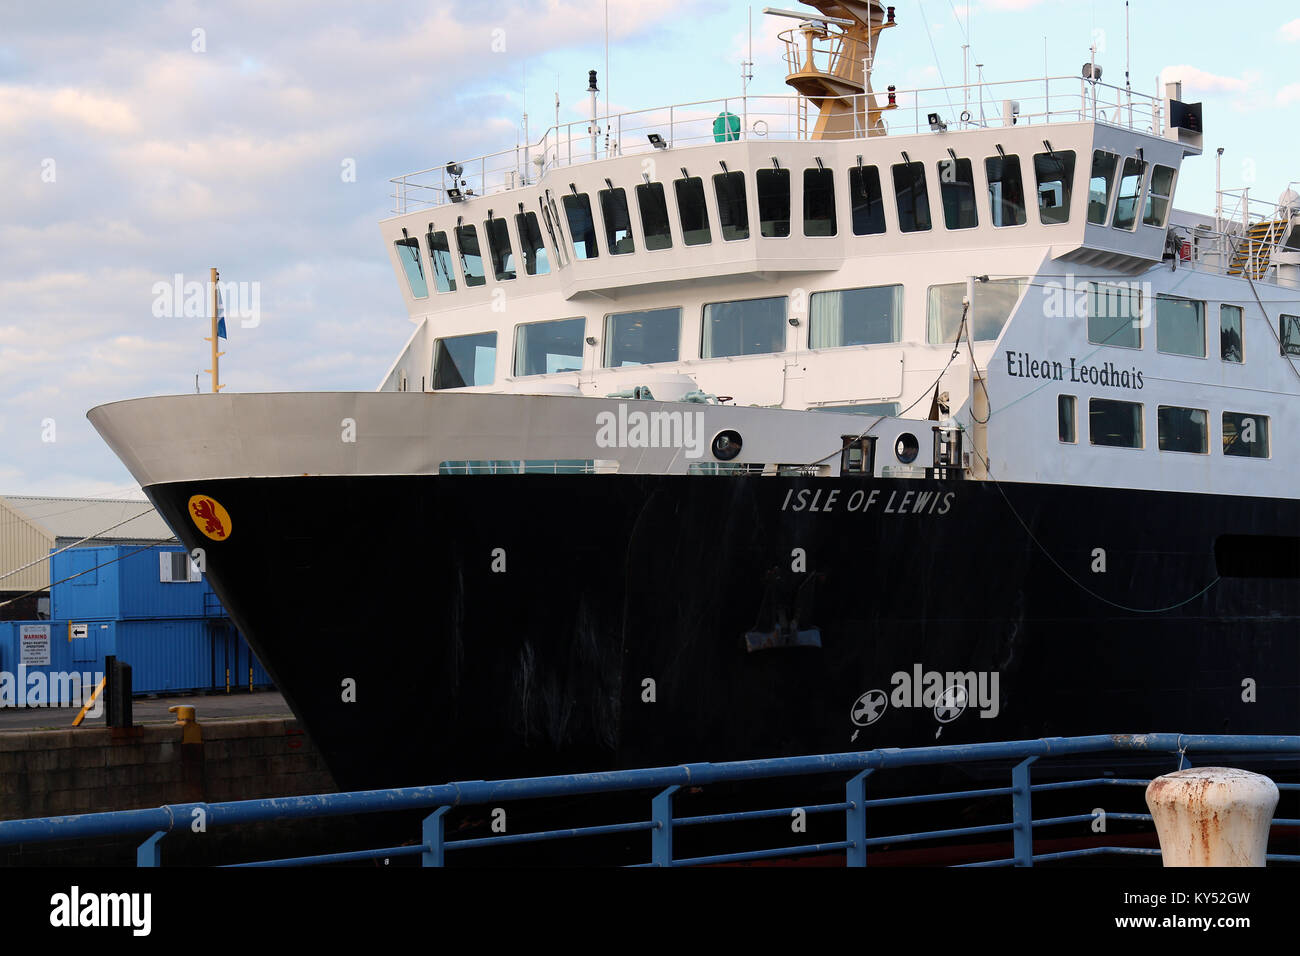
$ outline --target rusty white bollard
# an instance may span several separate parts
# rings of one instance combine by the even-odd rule
[[[1157,777],[1146,789],[1146,801],[1155,822],[1165,867],[1264,867],[1271,818],[1279,800],[1278,788],[1268,777],[1236,769],[1209,767],[1188,769]]]

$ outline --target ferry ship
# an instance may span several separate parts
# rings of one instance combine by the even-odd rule
[[[528,145],[395,178],[395,211],[379,228],[415,331],[374,392],[188,395],[137,399],[94,408],[88,416],[186,545],[199,550],[212,585],[346,789],[898,746],[1126,731],[1295,733],[1300,715],[1300,452],[1300,196],[1288,190],[1277,203],[1221,192],[1210,215],[1177,208],[1182,163],[1203,155],[1202,112],[1172,84],[1156,97],[1104,83],[1092,56],[1081,74],[925,90],[873,89],[876,48],[899,18],[876,0],[812,0],[783,21],[790,95],[734,97],[600,117],[592,72],[590,121],[556,126]]]

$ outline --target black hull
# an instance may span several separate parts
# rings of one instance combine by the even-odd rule
[[[211,584],[316,742],[343,789],[891,747],[1120,732],[1295,733],[1300,729],[1300,584],[1282,538],[1300,536],[1297,501],[989,482],[594,475],[230,479],[151,486],[148,495],[189,547],[205,547]],[[892,676],[926,671],[996,674],[996,696],[941,711],[909,695],[870,723],[854,710],[865,691],[896,692]],[[215,542],[200,534],[186,509],[193,494],[215,497],[231,516],[230,539]],[[1223,536],[1259,536],[1260,567],[1240,559],[1257,544],[1242,537],[1225,553]],[[767,649],[747,650],[746,638],[776,632]],[[1105,550],[1105,573],[1092,571],[1098,548]],[[348,679],[356,681],[356,702],[343,700]]]

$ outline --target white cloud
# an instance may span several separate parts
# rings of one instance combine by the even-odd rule
[[[1300,42],[1300,17],[1287,23],[1282,26],[1281,32],[1285,39],[1291,42]]]
[[[1276,94],[1276,101],[1279,106],[1285,106],[1300,103],[1300,83],[1292,83],[1279,89]]]
[[[1161,84],[1180,81],[1184,84],[1184,97],[1188,96],[1221,93],[1244,93],[1252,86],[1250,80],[1246,78],[1217,75],[1189,65],[1166,66],[1161,73]]]

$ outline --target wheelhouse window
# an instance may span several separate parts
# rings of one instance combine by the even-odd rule
[[[516,271],[508,227],[505,219],[491,218],[485,224],[485,231],[488,241],[488,246],[494,271],[494,276],[497,281],[512,280],[516,278]]]
[[[750,234],[745,187],[744,172],[736,171],[715,174],[713,178],[719,217],[720,230],[724,241],[732,241],[748,239]]]
[[[589,197],[586,193],[566,195],[562,197],[575,256],[579,260],[595,259],[600,255],[596,240],[596,231]]]
[[[1205,302],[1158,294],[1156,318],[1157,350],[1163,353],[1206,358]]]
[[[665,194],[662,182],[642,183],[635,188],[641,218],[646,250],[653,251],[671,248],[672,242],[670,226]]]
[[[1088,293],[1088,310],[1087,327],[1088,341],[1093,344],[1136,349],[1142,349],[1143,303],[1141,289],[1125,285],[1090,283]]]
[[[924,164],[919,162],[892,165],[892,173],[898,210],[900,230],[905,233],[930,230],[932,228]]]
[[[711,235],[703,183],[701,177],[689,177],[673,181],[685,244],[689,246],[711,243]]]
[[[611,255],[631,254],[635,251],[629,211],[626,199],[626,194],[624,188],[613,188],[600,191],[598,195],[605,227],[607,243]]]
[[[524,323],[517,327],[513,372],[517,376],[552,374],[582,370],[583,362],[583,348],[586,319],[580,318]]]
[[[442,231],[429,231],[425,237],[429,250],[436,292],[441,293],[455,292],[457,287],[454,266],[446,232]]]
[[[1058,395],[1058,441],[1073,444],[1077,443],[1077,397],[1070,395]]]
[[[946,228],[953,230],[973,228],[979,226],[976,206],[976,195],[971,160],[963,158],[954,160],[950,158],[938,162],[938,173]]]
[[[1034,155],[1035,174],[1040,220],[1042,224],[1063,224],[1069,221],[1076,161],[1075,151],[1053,151]]]
[[[1160,450],[1196,454],[1208,454],[1209,447],[1208,426],[1208,414],[1207,410],[1170,406],[1158,406],[1157,416],[1158,434],[1158,445]]]
[[[995,227],[1017,226],[1026,224],[1027,218],[1023,181],[1019,157],[999,155],[985,159],[992,222]]]
[[[529,212],[515,214],[516,228],[519,234],[526,274],[530,276],[549,274],[550,268],[547,250],[543,240],[537,214]]]
[[[809,168],[804,171],[803,189],[804,193],[804,235],[810,237],[826,237],[836,235],[837,229],[834,190],[833,171],[822,168]]]
[[[414,298],[426,298],[428,294],[428,289],[421,257],[418,240],[414,237],[407,237],[395,241],[396,251],[406,276],[411,293]]]
[[[1112,224],[1114,228],[1131,231],[1136,227],[1140,199],[1146,166],[1142,160],[1130,157],[1125,159]]]
[[[787,305],[786,296],[708,304],[704,307],[701,352],[702,358],[711,358],[780,352],[785,350],[785,336]]]
[[[455,227],[456,240],[461,262],[461,268],[467,287],[485,286],[486,281],[476,228],[472,225]]]
[[[1092,398],[1089,402],[1090,426],[1090,441],[1092,445],[1141,449],[1143,445],[1142,405],[1138,403]]]
[[[1243,308],[1231,305],[1220,305],[1220,331],[1221,359],[1227,362],[1240,363],[1244,362],[1243,321]]]
[[[682,309],[678,307],[609,314],[605,321],[605,342],[604,367],[635,366],[678,360]]]
[[[1119,158],[1116,154],[1097,149],[1094,154],[1089,186],[1088,223],[1105,225],[1107,217],[1114,180]]]
[[[968,334],[976,341],[988,341],[996,339],[1013,311],[1026,283],[1025,278],[975,282],[974,298],[967,321]],[[930,287],[928,301],[927,341],[932,344],[949,344],[955,342],[961,323],[966,283],[955,283]]]
[[[788,169],[781,168],[765,169],[757,170],[755,175],[760,219],[760,235],[767,238],[784,238],[790,235],[791,198],[790,193],[790,173]]]
[[[1269,416],[1246,413],[1224,412],[1222,416],[1222,429],[1223,453],[1228,456],[1266,459],[1270,457],[1269,436]]]
[[[1164,228],[1167,222],[1175,186],[1175,169],[1157,164],[1153,168],[1143,219],[1145,225]]]
[[[886,230],[886,223],[882,188],[879,170],[876,166],[855,166],[848,170],[849,193],[852,216],[853,234],[857,236],[883,234]]]
[[[1281,314],[1280,319],[1280,349],[1282,355],[1300,355],[1300,316]]]
[[[439,339],[436,346],[433,372],[433,386],[434,390],[487,385],[493,384],[495,372],[497,333],[494,331]]]
[[[901,341],[901,326],[903,285],[886,286],[813,293],[810,299],[810,347],[814,349],[892,343]]]

